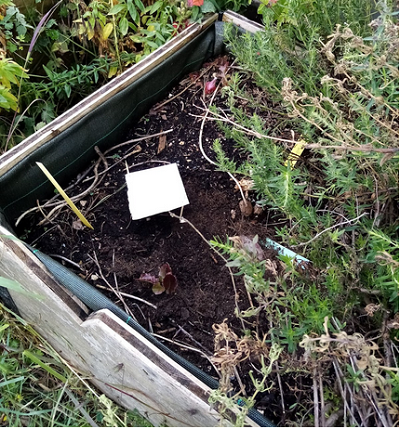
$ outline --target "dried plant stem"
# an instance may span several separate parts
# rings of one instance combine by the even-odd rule
[[[214,252],[218,254],[225,263],[226,264],[228,264],[228,260],[216,249],[212,247],[211,247],[209,242],[204,236],[190,221],[183,217],[181,217],[177,215],[172,212],[169,212],[170,216],[178,219],[183,222],[188,224],[191,228],[193,228],[195,232],[199,234],[199,235],[203,240]],[[233,287],[235,296],[235,304],[238,314],[240,314],[240,309],[238,305],[238,293],[233,273],[230,267],[226,265],[228,269]],[[243,329],[245,329],[245,326],[242,318],[240,318],[240,319]],[[250,302],[252,304],[251,299]]]
[[[119,291],[119,294],[124,297],[134,299],[132,300],[136,300],[156,309],[157,309],[157,306],[143,299],[133,295]],[[113,291],[113,290],[107,287],[100,285],[96,284],[96,287],[104,290]]]
[[[211,356],[208,356],[207,354],[200,350],[196,348],[187,345],[181,342],[174,340],[168,338],[152,332],[152,336],[156,337],[176,345],[183,348],[199,353],[209,361],[215,370],[219,378],[222,376],[212,361]]]
[[[262,138],[270,139],[276,141],[291,143],[291,144],[296,143],[300,143],[297,141],[280,138],[274,137],[259,133],[253,130],[247,128],[233,121],[227,117],[211,111],[209,109],[196,106],[197,108],[206,112],[207,114],[210,113],[215,116],[212,118],[208,118],[208,120],[220,121],[221,122],[226,122],[249,135],[251,135],[257,138],[264,139]],[[196,115],[190,114],[191,116],[199,118],[204,118],[204,115]]]
[[[136,318],[126,304],[125,301],[119,291],[114,288],[107,280],[103,274],[102,271],[100,264],[99,264],[97,256],[95,251],[93,252],[94,256],[93,258],[89,253],[88,257],[94,262],[98,269],[100,276],[110,289],[119,299],[123,305],[126,312],[130,316],[137,322]]]
[[[167,134],[173,131],[172,127],[171,129],[157,133],[148,135],[125,141],[125,142],[118,144],[110,148],[105,151],[105,155],[119,148],[132,143],[136,143],[149,139]]]
[[[199,147],[202,154],[205,159],[210,163],[214,165],[217,165],[214,161],[209,158],[206,154],[203,147],[202,140],[203,132],[205,123],[209,112],[210,112],[209,108],[206,108],[205,111],[201,125],[199,135]],[[246,199],[241,186],[238,180],[234,177],[232,173],[228,172],[227,173],[232,179],[236,184],[241,194],[242,200],[246,202]],[[211,98],[209,105],[211,106],[212,103],[220,85],[219,83]]]
[[[319,412],[320,410],[319,405],[318,390],[317,375],[317,371],[316,367],[314,367],[313,372],[313,392],[314,412],[314,426],[316,427],[320,427],[320,423]]]
[[[295,248],[308,245],[309,244],[323,234],[328,231],[343,225],[354,222],[363,217],[367,215],[367,213],[364,213],[360,215],[353,219],[336,224],[328,228],[327,228],[314,236],[313,238],[308,241],[304,243],[296,244],[298,245],[294,245],[291,247]]]
[[[160,104],[156,105],[153,109],[155,111],[159,110],[167,104],[177,98],[185,92],[191,87],[199,81],[214,65],[215,64],[212,64],[209,66],[199,74],[199,76],[195,79],[181,91],[177,94],[168,99]]]
[[[340,145],[322,145],[315,143],[304,145],[305,149],[333,149],[353,151],[369,152],[386,153],[395,153],[400,150],[397,148],[376,148],[369,144],[356,146],[352,146],[344,145],[342,141],[331,137],[335,140],[342,144]],[[260,133],[253,130],[247,128],[235,122],[227,117],[203,108],[196,106],[198,108],[214,115],[214,118],[208,118],[208,120],[215,120],[228,123],[249,135],[262,139],[264,138],[279,142],[292,143],[300,143],[299,141],[280,138]],[[205,116],[194,115],[190,115],[196,117],[203,117]]]
[[[203,345],[193,338],[193,336],[181,326],[179,325],[177,325],[179,329],[174,336],[175,337],[177,336],[179,332],[181,332],[185,335],[190,338],[190,340],[200,348],[210,355],[212,355],[212,352],[211,352],[204,347]]]
[[[127,141],[112,147],[106,151],[100,156],[101,153],[98,147],[95,147],[95,151],[99,154],[100,158],[95,164],[95,165],[88,168],[75,183],[65,189],[66,193],[82,181],[85,182],[93,179],[92,184],[87,189],[81,193],[72,197],[71,200],[75,202],[89,194],[100,182],[99,177],[104,175],[105,173],[119,164],[129,157],[140,151],[141,149],[136,148],[131,152],[120,159],[110,166],[109,167],[105,157],[108,153],[128,144],[135,143],[169,133],[173,131],[173,128],[162,132],[144,136]],[[58,201],[59,197],[57,194],[40,207],[44,208],[55,207],[47,216],[50,219],[54,214],[56,212],[65,206],[65,202]],[[40,209],[38,207],[34,207],[21,214],[15,223],[16,227],[25,216]],[[98,169],[100,161],[103,161],[105,168],[101,173],[98,173]],[[90,177],[86,178],[85,177],[93,167],[94,175]]]
[[[237,380],[240,387],[241,394],[246,397],[247,395],[245,387],[241,379],[238,371],[236,366],[233,367],[233,368],[235,376]]]
[[[324,427],[333,427],[337,426],[335,424],[338,419],[344,415],[344,413],[342,409],[339,409],[339,410],[331,414],[327,420],[326,421],[326,426]]]
[[[278,363],[276,360],[274,364],[275,365],[278,383],[280,391],[281,402],[282,410],[282,421],[284,422],[286,416],[286,412],[285,405],[283,388],[281,378],[280,376]]]
[[[83,271],[82,267],[77,263],[61,255],[55,254],[49,254],[50,257],[53,257],[61,259],[69,263],[77,268],[82,271]]]
[[[39,223],[39,225],[43,224],[47,219],[50,223],[50,220],[53,214],[62,208],[67,204],[65,201],[60,202],[58,201],[52,202],[59,196],[57,196],[46,202],[48,203],[43,204],[39,210],[42,211],[41,208],[54,207],[47,215],[47,217]],[[99,183],[97,170],[99,166],[101,159],[96,162],[94,169],[95,174],[93,183],[84,191],[81,194],[71,197],[71,201],[75,202],[82,198],[93,190]],[[33,211],[37,211],[39,207],[35,207],[30,209],[25,212],[19,217],[15,223],[16,227],[24,217],[28,214]],[[66,191],[71,188],[72,187],[67,187]]]
[[[340,394],[341,394],[344,406],[343,412],[344,414],[344,419],[343,423],[345,428],[347,424],[347,410],[351,414],[354,421],[355,421],[354,414],[353,416],[352,412],[349,407],[343,387],[342,382],[342,378],[340,369],[337,361],[335,357],[333,357],[332,361],[337,378]]]
[[[373,152],[380,153],[386,153],[390,154],[391,153],[395,154],[395,153],[399,152],[399,148],[374,148],[372,145],[368,144],[357,146],[350,146],[344,145],[340,146],[334,145],[322,145],[315,143],[311,144],[304,145],[305,149],[331,149],[347,151]]]
[[[324,398],[323,385],[322,376],[320,367],[318,367],[319,387],[320,391],[319,393],[320,397],[321,409],[321,417],[320,415],[321,422],[321,426],[324,427],[326,426],[325,411],[325,405]]]

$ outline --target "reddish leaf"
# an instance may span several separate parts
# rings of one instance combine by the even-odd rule
[[[154,276],[154,275],[146,273],[142,273],[139,279],[139,281],[147,282],[153,284],[159,283],[159,278]]]
[[[264,253],[261,247],[258,243],[258,236],[257,236],[252,239],[249,237],[241,235],[240,239],[243,249],[253,257],[256,258],[261,261],[264,259]]]
[[[171,273],[168,273],[163,280],[163,285],[167,294],[171,294],[174,293],[177,287],[177,280],[175,276]]]
[[[160,267],[159,276],[162,280],[166,277],[167,274],[172,273],[172,270],[169,264],[168,263],[165,263]]]
[[[217,79],[215,78],[211,81],[206,82],[205,87],[205,94],[209,94],[213,93],[216,89],[216,83]]]

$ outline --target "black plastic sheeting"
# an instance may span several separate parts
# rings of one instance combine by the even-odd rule
[[[222,40],[217,30],[222,23],[218,21],[142,77],[96,108],[80,120],[33,152],[0,178],[0,208],[11,226],[22,212],[35,205],[37,200],[42,200],[52,195],[54,188],[36,165],[37,161],[42,162],[62,186],[66,184],[81,171],[97,156],[94,150],[95,145],[103,150],[123,141],[128,129],[150,109],[154,104],[162,99],[168,92],[185,74],[200,69],[203,63],[221,51]]]

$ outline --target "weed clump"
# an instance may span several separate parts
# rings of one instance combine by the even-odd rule
[[[210,109],[224,131],[248,157],[239,165],[227,157],[218,141],[214,145],[219,169],[247,176],[253,181],[257,204],[267,210],[271,219],[286,219],[285,225],[276,230],[276,240],[302,254],[312,262],[310,266],[299,266],[291,258],[283,257],[284,273],[275,272],[276,280],[270,281],[268,261],[255,259],[247,252],[239,251],[233,241],[213,240],[212,245],[229,255],[231,266],[237,267],[253,300],[253,307],[237,316],[249,322],[255,317],[267,323],[266,333],[250,329],[244,334],[248,342],[264,336],[268,348],[259,359],[260,373],[254,387],[260,393],[272,388],[262,376],[272,362],[268,356],[274,346],[283,348],[274,366],[276,383],[273,388],[280,392],[284,412],[284,396],[280,380],[281,375],[305,370],[312,384],[313,403],[303,409],[297,404],[281,423],[304,423],[308,412],[312,411],[315,425],[390,425],[398,423],[398,365],[397,361],[399,274],[398,217],[399,168],[398,161],[398,86],[398,20],[387,2],[376,3],[376,10],[369,10],[366,4],[352,1],[327,2],[265,1],[260,7],[266,29],[255,34],[238,34],[228,27],[225,36],[230,49],[242,68],[224,89],[230,112],[230,117],[214,108]],[[295,165],[287,161],[296,143],[303,150]],[[236,345],[229,354],[231,363],[239,353]],[[268,127],[271,110],[275,116],[274,127]],[[260,89],[255,90],[251,80],[255,81]]]
[[[31,327],[19,317],[0,305],[0,426],[19,427],[53,427],[57,426],[70,427],[102,426],[117,427],[142,427],[151,425],[135,411],[124,410],[103,395],[98,393],[94,387],[89,385],[86,376],[82,376],[72,369],[44,339]]]

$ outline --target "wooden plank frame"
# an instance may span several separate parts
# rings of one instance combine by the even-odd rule
[[[88,316],[89,312],[86,306],[55,280],[45,267],[20,240],[0,224],[0,276],[17,281],[25,290],[26,294],[10,291],[11,296],[22,318],[36,329],[55,349],[61,356],[80,372],[87,375],[91,382],[114,401],[128,409],[136,409],[155,426],[196,427],[230,426],[229,422],[208,404],[210,388],[162,352],[133,329],[108,310],[97,311]],[[101,88],[40,130],[0,157],[0,176],[11,170],[17,163],[84,116],[94,108],[115,95],[167,58],[215,22],[219,15],[215,14],[200,24],[193,25],[162,47],[106,85]],[[259,31],[262,27],[233,12],[226,12],[221,20],[233,23],[250,32]],[[251,419],[246,418],[245,426],[258,426]],[[228,411],[233,414],[238,410],[232,409]]]
[[[128,409],[135,409],[155,426],[190,427],[212,427],[220,425],[228,426],[229,422],[216,411],[211,408],[208,402],[211,389],[165,354],[141,335],[108,310],[100,310],[87,317],[84,307],[76,302],[67,290],[55,280],[43,265],[25,245],[11,234],[6,228],[0,226],[0,275],[18,282],[25,290],[25,294],[9,291],[22,318],[37,330],[54,348],[62,357],[87,378],[112,400]],[[257,426],[251,419],[247,419],[246,426]]]
[[[264,26],[248,19],[237,13],[232,11],[228,11],[223,14],[222,21],[224,22],[231,23],[248,32],[252,33],[256,33],[256,32],[264,29]]]

